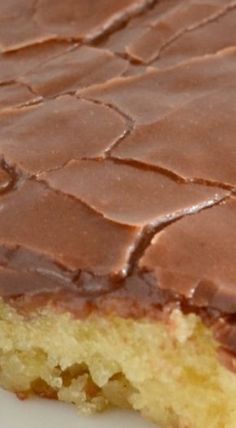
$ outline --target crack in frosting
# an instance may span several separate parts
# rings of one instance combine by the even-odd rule
[[[0,6],[0,217],[0,295],[22,306],[42,304],[50,299],[55,305],[79,314],[88,314],[93,310],[114,311],[123,316],[162,316],[169,307],[181,307],[184,311],[197,312],[212,327],[221,347],[222,358],[236,350],[235,316],[236,308],[235,232],[236,228],[235,119],[236,110],[235,81],[236,73],[235,2],[227,0],[134,0],[85,2],[76,0],[50,2],[46,0],[12,0]]]
[[[160,224],[185,214],[195,212],[205,206],[208,206],[223,198],[227,192],[218,189],[199,185],[185,184],[179,184],[160,173],[141,169],[135,166],[115,162],[111,159],[96,161],[92,160],[72,161],[65,167],[57,171],[41,174],[38,178],[44,180],[53,188],[75,197],[84,202],[98,212],[102,213],[104,217],[119,223],[135,226],[141,226],[155,224]]]
[[[113,33],[102,41],[100,45],[126,57],[131,61],[141,63],[150,63],[164,53],[165,49],[186,33],[197,29],[202,26],[205,26],[223,16],[229,12],[234,8],[234,2],[231,0],[220,1],[214,0],[194,1],[174,1],[171,0],[158,2],[153,13],[136,18],[120,31]]]
[[[21,0],[19,1],[11,0],[6,4],[2,4],[0,10],[1,19],[0,40],[0,46],[4,52],[16,50],[23,47],[47,41],[59,40],[64,41],[87,41],[95,39],[110,31],[115,27],[127,21],[133,16],[146,9],[153,3],[153,0],[122,0],[118,3],[113,3],[107,4],[106,0],[101,0],[95,4],[91,1],[85,5],[84,3],[71,0],[65,5],[64,1],[60,0],[55,3],[48,0]],[[15,26],[11,24],[14,21],[19,24]]]

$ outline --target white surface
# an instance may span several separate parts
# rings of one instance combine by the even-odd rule
[[[0,390],[0,428],[154,428],[158,428],[152,424],[145,421],[137,415],[131,412],[127,412],[115,411],[90,417],[84,417],[78,416],[74,407],[51,401],[37,399],[33,399],[26,401],[20,401],[13,395]]]

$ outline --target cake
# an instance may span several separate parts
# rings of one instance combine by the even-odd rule
[[[228,0],[56,0],[11,0],[5,2],[0,3],[0,385],[23,399],[36,395],[75,404],[79,411],[88,414],[111,407],[134,409],[163,428],[236,428],[236,93],[236,3]]]

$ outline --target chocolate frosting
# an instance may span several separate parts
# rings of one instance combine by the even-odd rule
[[[236,2],[224,0],[153,0],[87,1],[11,0],[0,4],[0,296],[24,312],[49,303],[61,310],[68,310],[80,318],[92,312],[114,313],[127,317],[165,317],[174,307],[199,314],[211,328],[220,345],[219,356],[230,369],[235,369],[236,337],[236,182],[235,117],[236,41],[235,36]]]

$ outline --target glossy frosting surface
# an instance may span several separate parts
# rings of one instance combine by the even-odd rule
[[[0,295],[22,308],[52,302],[81,316],[91,310],[114,311],[124,316],[161,316],[167,308],[176,305],[201,314],[212,327],[224,351],[236,353],[236,145],[236,96],[235,92],[236,70],[236,2],[227,0],[107,0],[87,1],[11,0],[0,5]]]

